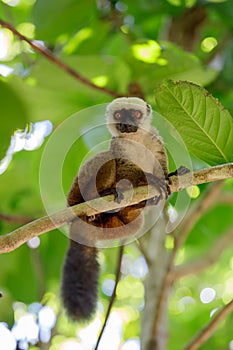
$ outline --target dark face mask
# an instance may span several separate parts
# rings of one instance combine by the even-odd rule
[[[124,109],[120,112],[122,113],[122,117],[120,122],[116,124],[116,129],[122,133],[128,133],[135,132],[138,130],[138,126],[136,122],[135,124],[135,120],[133,116],[133,111],[135,110],[128,110]]]

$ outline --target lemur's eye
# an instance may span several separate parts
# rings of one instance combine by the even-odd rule
[[[119,120],[121,117],[121,113],[118,111],[117,110],[114,114],[114,118],[117,120]]]
[[[140,119],[142,116],[142,112],[138,110],[136,110],[134,114],[134,115],[136,119]]]

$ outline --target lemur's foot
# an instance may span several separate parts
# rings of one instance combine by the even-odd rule
[[[169,178],[174,175],[180,176],[190,172],[190,170],[184,166],[180,166],[178,169],[173,172],[169,173],[168,176]]]

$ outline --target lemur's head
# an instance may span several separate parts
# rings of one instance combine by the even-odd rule
[[[109,130],[113,136],[119,136],[125,133],[133,133],[137,132],[140,127],[148,131],[149,131],[151,125],[151,121],[152,111],[151,106],[141,99],[136,97],[121,97],[113,100],[107,107],[106,111],[107,125]]]

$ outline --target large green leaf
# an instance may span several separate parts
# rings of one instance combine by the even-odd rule
[[[229,162],[233,160],[233,119],[229,112],[223,108],[224,107],[203,88],[188,82],[179,82],[167,81],[159,86],[156,90],[156,102],[160,112],[165,118],[171,122],[180,134],[189,149],[193,154],[209,164],[214,165]]]

